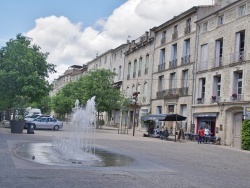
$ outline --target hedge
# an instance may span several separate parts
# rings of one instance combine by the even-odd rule
[[[241,133],[241,149],[246,150],[250,150],[250,120],[245,120],[243,123]]]

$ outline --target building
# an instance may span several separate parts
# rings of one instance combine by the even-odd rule
[[[197,58],[195,72],[195,85],[194,94],[193,115],[195,126],[195,130],[202,126],[208,127],[216,136],[220,136],[223,144],[231,146],[240,147],[241,142],[240,138],[240,134],[242,123],[244,107],[249,105],[250,101],[250,84],[249,86],[250,78],[248,75],[250,70],[250,54],[248,53],[250,48],[250,42],[247,40],[250,35],[250,1],[242,0],[227,3],[230,1],[222,1],[223,7],[217,11],[197,21],[197,35],[198,39],[197,46]]]

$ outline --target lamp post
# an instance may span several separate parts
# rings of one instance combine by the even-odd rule
[[[175,143],[176,141],[176,137],[177,125],[177,103],[176,105],[176,118],[175,131]]]
[[[138,98],[138,94],[140,94],[140,92],[135,92],[134,91],[133,95],[132,99],[133,97],[134,107],[134,115],[133,119],[134,117],[133,122],[133,137],[135,133],[135,123],[136,109],[136,105]]]

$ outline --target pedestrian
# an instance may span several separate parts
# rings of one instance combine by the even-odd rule
[[[202,142],[202,140],[204,144],[203,136],[204,138],[204,130],[202,126],[198,131],[198,144]]]
[[[209,135],[210,137],[210,130],[206,127],[204,131],[204,133],[206,144],[208,140],[209,138],[210,139]],[[204,143],[204,140],[203,141]],[[211,140],[209,140],[209,141],[210,141]]]

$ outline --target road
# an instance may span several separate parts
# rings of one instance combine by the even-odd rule
[[[142,137],[143,132],[136,131],[133,138],[131,129],[128,134],[118,134],[116,129],[105,127],[102,129],[97,129],[96,138],[96,145],[104,147],[117,153],[132,157],[134,160],[132,164],[124,167],[88,167],[84,168],[66,167],[51,165],[46,165],[28,161],[20,158],[14,154],[14,150],[17,143],[28,142],[45,143],[52,142],[52,136],[69,137],[72,127],[66,124],[61,131],[35,130],[35,134],[26,134],[26,130],[21,134],[11,134],[9,129],[0,125],[0,188],[30,188],[39,187],[52,188],[50,187],[71,188],[77,187],[110,188],[150,188],[154,187],[165,188],[210,188],[214,187],[227,188],[250,188],[250,151],[242,151],[231,147],[208,144],[199,144],[189,141],[183,142],[165,141],[155,138]]]

